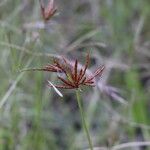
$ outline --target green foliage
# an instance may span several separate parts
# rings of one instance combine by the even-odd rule
[[[149,44],[150,34],[149,30],[150,22],[149,16],[150,5],[149,0],[105,0],[77,1],[71,0],[57,1],[58,9],[58,13],[45,26],[40,13],[39,1],[35,0],[0,0],[0,7],[0,86],[0,150],[75,150],[86,149],[88,146],[81,123],[79,112],[73,90],[61,90],[64,96],[63,99],[56,94],[52,88],[47,87],[47,80],[55,82],[55,75],[47,72],[19,72],[24,68],[40,67],[53,61],[53,55],[65,55],[69,58],[79,57],[82,63],[81,57],[88,51],[91,50],[91,70],[102,64],[106,65],[106,71],[100,80],[120,90],[118,95],[124,98],[128,104],[118,103],[117,98],[112,96],[112,93],[103,91],[97,88],[83,89],[81,92],[85,114],[89,125],[91,135],[94,146],[112,146],[124,142],[134,141],[138,139],[145,140],[150,140],[150,121],[149,117],[150,113],[150,104],[149,100],[150,94],[150,72],[149,74],[150,58]],[[140,128],[141,133],[136,132]],[[37,27],[41,25],[41,28]]]

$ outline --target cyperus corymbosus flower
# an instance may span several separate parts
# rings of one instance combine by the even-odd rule
[[[32,69],[30,70],[46,71],[50,72],[63,73],[64,75],[63,77],[58,74],[57,75],[58,79],[63,83],[60,85],[53,85],[57,88],[70,89],[76,89],[81,88],[79,87],[83,85],[88,86],[94,86],[96,85],[95,81],[95,77],[100,76],[102,73],[104,69],[104,66],[99,67],[95,72],[89,75],[89,73],[87,73],[87,69],[89,64],[90,57],[89,59],[89,54],[87,54],[86,58],[86,62],[84,66],[82,66],[79,64],[77,59],[73,62],[63,57],[58,59],[54,59],[53,64],[49,64],[42,68],[36,69]],[[49,86],[51,86],[50,83]]]
[[[102,74],[103,70],[104,70],[104,66],[99,67],[92,75],[88,75],[86,71],[89,64],[89,54],[87,54],[85,66],[79,68],[78,62],[77,58],[74,63],[73,65],[72,62],[70,62],[66,59],[64,57],[62,61],[65,63],[60,62],[59,60],[55,60],[54,63],[54,65],[49,65],[44,68],[42,68],[48,70],[53,69],[53,71],[58,69],[59,72],[63,72],[65,74],[65,78],[62,78],[62,77],[58,75],[58,79],[61,80],[62,84],[63,85],[55,85],[55,87],[59,88],[72,89],[76,89],[83,85],[90,86],[95,86],[95,77]]]
[[[47,21],[56,13],[57,9],[55,5],[54,4],[54,0],[49,0],[49,4],[48,2],[47,7],[45,7],[42,1],[43,0],[39,0],[41,9],[41,11],[44,21]]]

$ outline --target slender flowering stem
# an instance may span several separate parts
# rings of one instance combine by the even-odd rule
[[[81,116],[82,122],[83,127],[85,131],[89,144],[90,150],[93,150],[92,142],[90,136],[88,128],[86,123],[84,114],[83,109],[81,103],[80,93],[78,92],[80,92],[78,88],[76,91],[76,96],[79,108]]]

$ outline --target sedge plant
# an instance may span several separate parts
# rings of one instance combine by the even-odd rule
[[[86,86],[90,86],[94,87],[96,84],[96,80],[94,79],[98,76],[102,76],[101,75],[104,69],[104,66],[100,66],[95,72],[90,74],[90,76],[87,72],[87,70],[89,63],[90,58],[89,53],[88,53],[86,57],[86,61],[84,66],[79,65],[77,58],[74,62],[67,59],[63,57],[62,58],[58,58],[53,60],[53,64],[49,64],[41,68],[25,69],[22,71],[31,71],[29,70],[36,71],[40,71],[55,72],[57,76],[57,77],[61,82],[62,83],[61,85],[57,85],[53,84],[49,81],[48,82],[48,86],[51,87],[59,88],[64,89],[75,89],[76,93],[76,97],[81,116],[82,122],[83,127],[86,134],[90,149],[91,150],[93,150],[92,142],[87,125],[84,114],[83,108],[81,103],[81,99],[80,92],[81,87]],[[61,76],[63,73],[63,77]]]
[[[77,58],[74,62],[67,59],[63,57],[62,58],[58,58],[53,60],[53,64],[49,64],[41,68],[37,68],[25,69],[21,71],[40,71],[55,72],[57,76],[57,77],[61,82],[62,83],[61,85],[57,85],[53,84],[49,81],[48,80],[48,85],[49,87],[53,87],[56,92],[61,96],[63,96],[57,88],[68,89],[75,89],[76,93],[76,97],[81,116],[82,122],[83,127],[86,134],[90,149],[91,150],[93,150],[92,140],[91,139],[85,118],[83,108],[81,103],[81,99],[80,92],[81,86],[92,86],[92,87],[96,85],[96,82],[95,77],[100,76],[101,76],[102,73],[104,69],[104,66],[100,66],[95,72],[89,75],[87,72],[87,70],[89,63],[90,57],[88,52],[86,59],[86,62],[84,66],[79,65]],[[45,7],[42,1],[43,0],[39,0],[41,8],[41,12],[43,19],[45,23],[49,20],[50,20],[52,16],[56,13],[57,9],[54,3],[54,0],[50,0],[47,6]],[[63,74],[63,76],[60,75]]]

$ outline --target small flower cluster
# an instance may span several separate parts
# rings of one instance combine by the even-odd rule
[[[39,0],[40,2],[41,11],[44,21],[47,21],[56,13],[57,9],[55,5],[54,4],[54,0],[50,0],[47,6],[48,7],[45,7],[42,1],[43,0]]]
[[[54,59],[53,64],[49,64],[44,67],[40,69],[34,69],[36,70],[52,72],[57,72],[66,74],[64,78],[59,75],[57,75],[58,79],[62,82],[62,85],[53,85],[58,88],[69,89],[76,89],[80,87],[81,85],[90,86],[95,86],[95,77],[99,75],[99,77],[102,73],[104,69],[104,66],[99,67],[92,75],[87,75],[87,73],[86,73],[89,63],[90,57],[89,59],[89,54],[87,54],[85,66],[79,68],[79,64],[77,59],[75,60],[73,64],[72,63],[72,62],[67,59],[66,60],[63,56],[62,59]],[[49,86],[51,86],[50,84]]]

